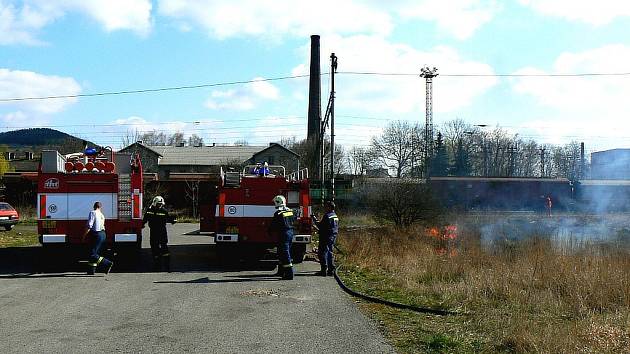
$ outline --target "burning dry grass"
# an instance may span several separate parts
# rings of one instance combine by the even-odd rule
[[[362,290],[381,296],[425,306],[439,307],[469,313],[465,316],[459,316],[457,329],[442,326],[438,322],[451,323],[440,318],[424,317],[416,326],[434,329],[432,335],[446,335],[458,339],[459,351],[576,352],[630,352],[630,253],[626,248],[595,245],[568,253],[559,253],[546,234],[516,242],[495,242],[491,247],[482,244],[480,234],[473,228],[462,228],[458,231],[439,229],[401,231],[385,228],[379,230],[357,231],[343,235],[342,244],[345,254],[343,261],[349,265],[342,274]],[[430,349],[431,336],[417,345],[403,350]],[[426,330],[419,331],[406,330],[407,335],[427,337]],[[396,333],[400,325],[393,320],[389,322],[390,333]],[[455,238],[451,232],[458,232]]]

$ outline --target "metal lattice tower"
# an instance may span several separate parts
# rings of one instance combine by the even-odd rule
[[[428,176],[431,157],[433,156],[433,94],[432,85],[434,77],[438,76],[437,69],[436,67],[430,68],[426,66],[421,69],[420,77],[426,78],[426,113],[425,136],[425,164],[426,176]]]

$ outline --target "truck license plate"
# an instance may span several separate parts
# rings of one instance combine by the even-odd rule
[[[55,228],[56,226],[56,221],[54,220],[43,220],[42,223],[42,227],[48,229]]]

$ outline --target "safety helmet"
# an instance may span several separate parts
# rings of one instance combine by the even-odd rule
[[[165,203],[163,197],[159,196],[157,196],[153,198],[152,202],[152,206],[157,206],[164,205]]]
[[[276,208],[285,207],[286,207],[286,201],[285,197],[281,195],[278,195],[273,198],[273,201]]]

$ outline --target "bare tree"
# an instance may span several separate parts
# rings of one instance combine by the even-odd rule
[[[188,146],[203,146],[204,143],[203,138],[202,138],[195,134],[192,134],[188,139]]]
[[[200,182],[197,180],[186,180],[185,196],[187,201],[191,207],[192,218],[198,218],[199,193],[199,188]]]
[[[336,176],[347,171],[345,161],[345,153],[343,148],[341,145],[335,144],[334,163],[334,167],[333,171]],[[326,145],[324,150],[325,154],[324,161],[324,172],[326,176],[330,176],[330,144],[329,140],[325,141]]]
[[[397,178],[403,177],[410,169],[413,160],[415,148],[412,143],[412,139],[414,131],[413,127],[408,122],[402,121],[393,121],[384,130],[381,136],[372,137],[372,147],[376,157],[381,164],[389,169],[395,170]]]
[[[472,124],[466,123],[462,118],[458,118],[453,120],[445,122],[442,127],[444,142],[448,152],[452,156],[458,148],[458,144],[462,143],[463,145],[474,131]]]
[[[121,143],[121,148],[123,148],[142,140],[142,136],[138,130],[134,129],[135,130],[127,130],[125,134],[125,135],[122,136]]]
[[[346,158],[350,172],[355,175],[364,175],[369,168],[373,160],[369,150],[365,148],[361,147],[353,146],[348,152]]]
[[[385,220],[393,222],[397,227],[407,227],[418,222],[434,221],[440,216],[440,207],[438,203],[427,186],[416,179],[400,178],[400,179],[389,181],[385,183],[371,183],[360,186],[358,192],[362,203],[372,210],[375,215]]]
[[[167,145],[174,146],[176,146],[180,144],[185,142],[184,139],[184,134],[181,132],[175,132],[169,137],[168,138]]]
[[[236,140],[234,143],[235,146],[249,146],[249,142],[245,139],[238,139],[240,140]]]
[[[305,139],[300,141],[294,142],[293,144],[283,145],[293,151],[299,155],[301,159],[300,165],[306,167],[310,171],[309,175],[314,177],[319,175],[319,170],[318,172],[317,166],[319,166],[319,157],[316,153],[316,143],[310,140]]]
[[[143,141],[144,145],[151,146],[162,146],[167,145],[167,136],[162,132],[158,132],[157,130],[153,130],[153,131],[143,133],[140,139],[138,139]]]

